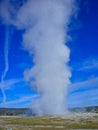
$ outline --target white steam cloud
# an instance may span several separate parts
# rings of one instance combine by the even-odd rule
[[[25,31],[23,35],[23,45],[26,51],[27,50],[31,55],[33,61],[36,65],[29,70],[25,71],[24,76],[25,80],[30,82],[31,87],[37,90],[40,94],[40,98],[35,101],[36,102],[32,104],[32,111],[37,115],[60,115],[65,113],[66,111],[66,99],[67,87],[70,83],[71,72],[67,64],[69,60],[70,55],[70,51],[66,44],[68,40],[68,26],[70,22],[72,14],[73,15],[74,15],[76,8],[76,0],[30,0],[22,1],[21,6],[17,6],[15,0],[11,0],[15,2],[14,3],[8,0],[4,0],[7,2],[3,2],[2,7],[5,5],[7,7],[2,9],[4,9],[1,14],[6,23],[14,24],[18,29],[24,29]],[[8,3],[9,4],[4,4],[4,3]],[[34,80],[31,79],[36,79]]]

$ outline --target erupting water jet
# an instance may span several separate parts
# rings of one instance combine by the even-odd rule
[[[70,83],[71,72],[67,64],[70,59],[70,50],[67,46],[66,44],[68,40],[68,26],[70,22],[71,18],[74,14],[76,10],[76,0],[26,0],[19,8],[19,6],[15,8],[15,4],[8,0],[4,0],[10,4],[6,5],[5,11],[6,16],[2,18],[4,18],[9,23],[15,25],[18,29],[22,29],[25,30],[23,36],[23,45],[25,49],[26,50],[31,54],[33,61],[35,65],[30,70],[26,70],[24,73],[24,79],[29,82],[30,82],[32,88],[36,88],[36,89],[40,95],[40,98],[35,101],[36,102],[32,104],[32,111],[37,115],[61,115],[65,113],[66,111],[66,99],[67,87]],[[10,11],[8,10],[10,7]],[[31,80],[34,79],[36,80]]]

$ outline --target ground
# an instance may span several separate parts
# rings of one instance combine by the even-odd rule
[[[38,117],[9,117],[4,116],[2,117],[1,115],[0,120],[0,130],[20,130],[18,129],[25,130],[57,130],[74,129],[95,129],[97,130],[98,128],[98,114],[96,113],[75,113],[73,114],[69,114],[62,116],[58,116],[60,117],[56,116]]]

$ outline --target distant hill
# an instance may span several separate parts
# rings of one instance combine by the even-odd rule
[[[34,115],[32,111],[28,108],[0,108],[0,116],[3,115],[11,116],[24,115],[26,114],[30,116],[33,115]],[[79,107],[75,108],[69,108],[69,111],[72,112],[91,112],[98,113],[98,106],[92,106],[90,107],[81,107],[77,108]]]
[[[87,107],[79,107],[69,108],[69,111],[72,112],[91,112],[98,113],[98,106],[91,106]]]
[[[29,109],[27,108],[0,108],[0,115],[14,116],[19,115],[23,115],[27,113],[28,113]]]

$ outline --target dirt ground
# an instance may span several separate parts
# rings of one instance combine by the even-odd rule
[[[4,116],[0,117],[0,130],[59,130],[72,129],[70,130],[75,129],[94,129],[98,130],[98,113],[77,113],[73,114],[69,114],[62,116],[53,116],[37,117],[10,117]]]

